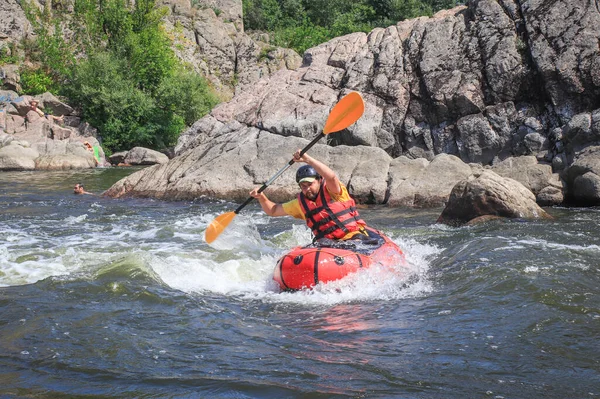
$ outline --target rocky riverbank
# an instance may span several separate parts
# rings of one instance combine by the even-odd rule
[[[333,167],[359,202],[395,206],[430,207],[446,203],[457,183],[477,179],[487,172],[517,181],[532,193],[538,205],[574,204],[587,206],[600,204],[600,12],[594,4],[585,1],[547,0],[470,0],[467,5],[366,33],[356,33],[335,39],[307,51],[299,68],[282,69],[249,81],[228,101],[194,124],[179,138],[174,160],[145,169],[115,184],[107,193],[113,196],[147,196],[168,199],[185,199],[207,196],[239,201],[246,198],[250,189],[264,182],[291,158],[291,154],[319,133],[333,105],[350,90],[362,94],[367,107],[361,120],[342,132],[330,135],[310,151]],[[268,188],[274,200],[288,199],[297,191],[290,171]],[[486,182],[501,182],[495,178],[486,178]]]
[[[107,158],[99,140],[97,129],[82,121],[75,110],[49,93],[37,97],[27,96],[19,96],[14,91],[0,91],[0,171],[13,170],[53,170],[80,169],[113,166],[148,165],[160,164],[168,162],[168,156],[157,151],[141,147],[113,154]],[[31,108],[34,101],[38,102],[39,112]]]
[[[10,91],[0,91],[0,170],[45,170],[91,168],[109,165],[97,137],[96,129],[81,120],[74,109],[49,93],[36,97],[39,109],[44,111],[37,112],[30,106],[35,98],[31,96],[18,96],[16,92]],[[54,118],[61,116],[60,120]]]
[[[179,139],[175,158],[167,164],[146,169],[119,182],[107,192],[113,196],[127,195],[177,199],[207,196],[237,200],[246,198],[251,188],[263,183],[291,158],[291,154],[319,132],[332,106],[350,90],[361,93],[367,105],[363,117],[346,131],[333,134],[310,151],[333,167],[359,202],[417,207],[438,206],[448,201],[452,189],[459,181],[477,178],[485,169],[515,180],[531,191],[540,205],[571,203],[594,205],[600,204],[600,161],[596,145],[600,143],[600,56],[597,49],[600,36],[600,13],[590,3],[542,0],[525,2],[482,0],[435,15],[402,22],[388,28],[341,37],[307,51],[299,70],[284,70],[256,83],[194,124]],[[296,191],[291,172],[283,176],[268,189],[274,200],[289,199]]]

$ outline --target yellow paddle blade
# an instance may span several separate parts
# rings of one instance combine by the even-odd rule
[[[348,127],[358,120],[362,115],[364,111],[364,103],[362,98],[358,92],[352,92],[345,96],[334,106],[325,124],[323,131],[324,135],[342,130]]]
[[[230,223],[237,214],[234,212],[227,212],[215,218],[207,228],[205,232],[205,241],[210,244],[217,238]]]

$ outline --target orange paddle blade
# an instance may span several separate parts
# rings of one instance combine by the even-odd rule
[[[356,92],[351,92],[340,100],[333,108],[325,124],[323,131],[324,135],[342,130],[348,127],[357,121],[362,115],[364,111],[364,103],[360,94]]]
[[[205,232],[205,241],[210,244],[217,238],[230,223],[237,214],[234,212],[227,212],[215,218],[207,228]]]

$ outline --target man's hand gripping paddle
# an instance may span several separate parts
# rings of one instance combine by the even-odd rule
[[[325,135],[345,129],[357,121],[362,115],[364,111],[364,103],[361,96],[356,92],[351,92],[340,100],[331,111],[322,132],[301,151],[300,156],[303,155]],[[246,201],[239,206],[235,211],[225,213],[215,218],[207,228],[205,232],[205,241],[210,244],[219,236],[241,210],[253,200],[253,197],[249,197]],[[258,193],[262,192],[294,163],[293,157],[284,168],[280,170],[258,189]]]

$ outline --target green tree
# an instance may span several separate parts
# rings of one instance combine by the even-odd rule
[[[243,0],[244,26],[250,30],[267,30],[272,31],[281,26],[282,24],[282,14],[281,9],[277,0]]]
[[[327,41],[334,37],[334,36],[331,30],[326,28],[310,24],[306,19],[303,24],[295,27],[281,28],[273,32],[271,42],[279,47],[292,48],[300,54],[303,54],[305,50]]]
[[[53,29],[49,28],[48,19],[34,10],[37,32],[41,33],[38,42],[30,47],[30,55],[52,67],[51,71],[56,73],[50,75],[43,69],[33,69],[24,73],[26,86],[32,92],[37,93],[49,87],[48,76],[66,81],[62,93],[81,108],[83,118],[98,129],[103,139],[103,145],[109,151],[128,149],[134,146],[143,146],[159,149],[175,144],[178,137],[185,127],[206,114],[218,101],[205,80],[200,76],[183,68],[171,48],[171,42],[161,26],[162,19],[169,10],[164,7],[157,7],[154,0],[138,0],[132,4],[127,0],[75,0],[72,26],[77,41],[69,46],[61,42],[51,32],[59,32],[58,25]],[[87,54],[77,62],[67,62],[75,51]]]
[[[391,20],[396,22],[402,20],[415,18],[419,16],[432,15],[432,9],[430,5],[420,0],[392,0],[391,5],[391,11],[390,16]]]
[[[76,45],[79,51],[83,53],[91,52],[94,48],[98,48],[108,39],[104,33],[102,24],[103,24],[102,18],[98,17],[99,12],[96,0],[74,0],[74,16],[70,25],[71,30],[75,33],[74,37],[78,40],[72,44]]]
[[[124,43],[132,30],[133,26],[131,13],[126,5],[125,0],[99,0],[98,4],[99,12],[97,15],[102,28],[103,33],[108,40],[108,47],[117,48]]]
[[[301,0],[280,0],[279,4],[281,9],[282,17],[281,26],[284,27],[300,26],[306,21],[307,15],[304,7]]]
[[[307,49],[335,37],[358,31],[368,32],[376,27],[385,27],[395,24],[399,21],[424,15],[430,15],[442,8],[450,8],[457,4],[457,0],[357,0],[353,1],[335,0],[243,0],[244,23],[247,30],[266,30],[271,32],[272,43],[281,46],[290,47],[301,53]]]
[[[140,33],[136,34],[131,33],[127,38],[127,49],[126,56],[137,84],[138,88],[152,92],[157,88],[164,79],[170,75],[177,64],[177,60],[170,46],[170,42],[164,33],[157,29],[144,29]]]
[[[356,2],[358,3],[352,3],[348,8],[347,12],[338,14],[338,15],[332,24],[331,30],[334,37],[340,36],[355,32],[369,32],[374,27],[369,22],[374,19],[375,13],[371,6],[363,4]]]
[[[374,15],[378,17],[383,19],[387,18],[386,16],[390,15],[392,11],[392,0],[369,0],[365,3],[373,9]]]
[[[208,85],[206,81],[194,72],[180,67],[175,70],[174,73],[163,80],[157,90],[156,97],[156,101],[158,108],[163,115],[169,113],[178,114],[186,125],[190,125],[200,118],[208,113],[219,101]]]
[[[152,146],[160,141],[156,136],[158,132],[154,123],[145,123],[153,118],[154,100],[142,91],[135,87],[135,81],[132,76],[126,60],[107,50],[93,55],[77,65],[69,91],[70,98],[80,105],[84,118],[101,132],[103,140],[103,144],[111,150],[127,149],[137,145]]]
[[[352,4],[362,4],[362,1],[352,2],[354,1],[332,0],[304,0],[303,2],[306,12],[311,23],[323,27],[331,27],[332,25],[339,15],[345,13]]]

